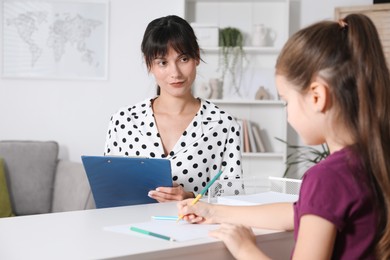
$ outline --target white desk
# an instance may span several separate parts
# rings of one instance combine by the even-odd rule
[[[64,259],[68,260],[83,259],[182,259],[190,260],[194,259],[198,260],[215,259],[232,259],[231,255],[222,242],[212,238],[196,239],[184,242],[172,242],[145,236],[132,236],[103,230],[104,227],[131,223],[148,221],[152,215],[177,215],[176,202],[172,203],[162,203],[102,209],[35,215],[0,219],[0,259],[6,260],[19,259]],[[292,233],[266,230],[256,230],[258,245],[274,259],[289,259],[290,253],[294,243]]]

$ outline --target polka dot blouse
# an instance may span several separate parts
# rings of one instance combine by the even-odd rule
[[[111,117],[105,147],[105,155],[142,156],[154,158],[167,158],[171,161],[172,175],[172,180],[183,186],[186,191],[192,191],[197,195],[216,173],[224,166],[224,171],[221,177],[212,187],[212,196],[231,195],[243,194],[242,169],[241,162],[240,131],[238,123],[229,115],[207,100],[201,100],[201,105],[199,110],[168,155],[164,152],[158,129],[155,122],[152,107],[152,99],[148,99],[133,106],[122,108]]]

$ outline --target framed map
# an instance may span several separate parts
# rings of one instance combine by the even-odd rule
[[[3,10],[3,35],[2,76],[6,78],[42,78],[65,79],[107,79],[108,61],[108,15],[109,11],[108,0],[95,0],[91,1],[85,0],[71,1],[37,1],[3,0],[2,12]]]

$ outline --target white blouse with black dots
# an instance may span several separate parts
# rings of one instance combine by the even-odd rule
[[[143,156],[155,158],[167,158],[171,161],[172,175],[172,180],[183,186],[186,191],[193,191],[195,195],[201,191],[215,174],[224,166],[224,171],[220,179],[213,186],[212,196],[244,194],[244,189],[242,179],[242,172],[239,124],[229,114],[222,111],[211,102],[201,99],[201,105],[199,110],[169,154],[165,156],[160,136],[154,118],[152,107],[152,99],[148,99],[133,106],[126,107],[121,109],[111,117],[105,147],[105,155]]]

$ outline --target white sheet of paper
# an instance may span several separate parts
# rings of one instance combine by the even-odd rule
[[[136,223],[129,223],[131,224],[112,226],[104,227],[104,230],[109,231],[130,235],[149,237],[152,239],[159,239],[152,236],[146,235],[130,230],[132,226],[151,232],[152,232],[170,237],[176,241],[184,241],[208,237],[208,232],[215,229],[219,228],[219,224],[191,224],[184,221],[179,222],[168,220],[151,220],[151,221]]]
[[[271,191],[255,194],[246,195],[228,196],[222,196],[217,198],[217,204],[232,205],[238,206],[253,205],[267,204],[271,203],[286,202],[294,202],[298,200],[298,195],[287,194]]]

